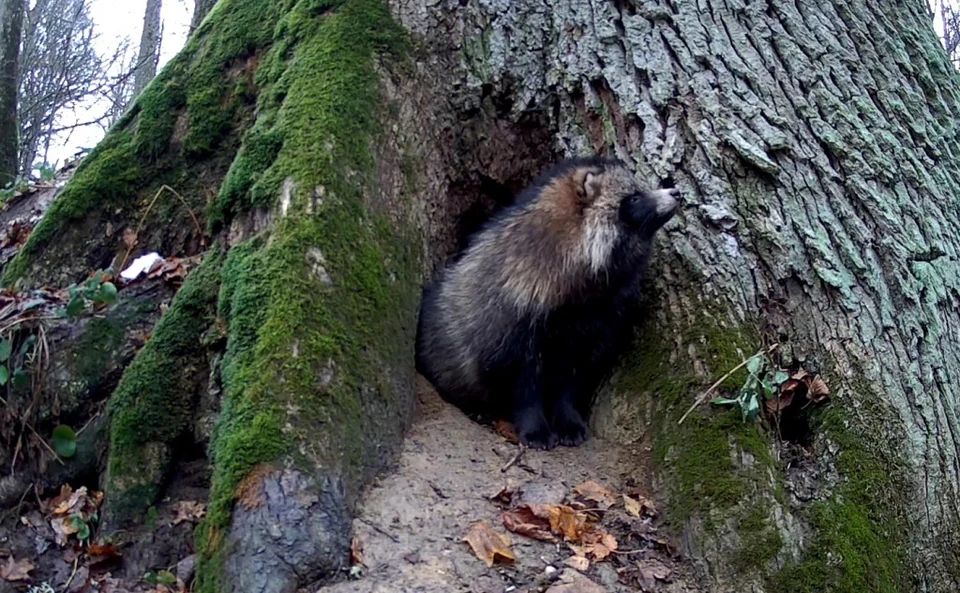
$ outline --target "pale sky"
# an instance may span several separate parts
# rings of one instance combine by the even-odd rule
[[[108,55],[126,38],[132,39],[132,47],[138,46],[146,0],[91,0],[91,13],[100,35],[97,44],[102,54]],[[158,71],[184,46],[192,15],[194,0],[164,0],[162,5],[163,35]],[[105,133],[97,126],[90,126],[75,131],[67,140],[65,144],[55,148],[51,147],[49,158],[59,166],[83,147],[93,148]],[[78,121],[91,118],[87,114],[102,113],[94,104],[78,110],[76,117]]]

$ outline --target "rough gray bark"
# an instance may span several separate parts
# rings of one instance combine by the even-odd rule
[[[17,96],[19,55],[25,6],[24,0],[3,0],[0,4],[0,187],[4,187],[15,179],[18,172],[18,143]]]
[[[143,27],[140,40],[137,65],[134,76],[134,89],[131,100],[137,98],[156,75],[160,49],[162,24],[161,17],[162,0],[147,0],[143,21]]]
[[[196,0],[190,26],[192,31],[199,27],[206,16],[216,3],[216,0]]]
[[[954,554],[957,538],[960,453],[957,386],[960,375],[960,269],[957,264],[960,227],[956,201],[960,144],[954,130],[959,113],[960,83],[930,26],[921,2],[702,1],[698,2],[571,0],[563,2],[440,2],[397,1],[396,9],[406,27],[430,43],[429,67],[460,68],[444,81],[452,103],[469,104],[482,95],[500,96],[512,123],[536,113],[548,117],[557,150],[566,154],[600,151],[627,160],[650,185],[673,178],[692,207],[668,227],[655,276],[659,292],[656,335],[673,342],[671,360],[691,358],[703,384],[729,369],[709,367],[710,339],[691,342],[680,331],[692,325],[736,328],[760,319],[765,334],[782,337],[796,355],[818,356],[837,392],[833,399],[861,439],[903,454],[907,470],[911,555],[918,591],[949,591],[958,586]],[[878,422],[866,408],[875,401],[894,413],[893,422]]]

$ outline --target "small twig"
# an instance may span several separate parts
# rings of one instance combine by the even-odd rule
[[[202,240],[203,240],[203,233],[202,228],[192,209],[183,197],[169,186],[165,184],[160,187],[141,217],[134,235],[138,238],[146,219],[150,212],[164,190],[171,192],[178,198],[188,211],[193,221]],[[138,241],[129,247],[119,267],[118,274],[124,269],[125,265]]]
[[[524,445],[518,443],[518,450],[516,454],[501,468],[501,472],[504,473],[511,467],[517,463],[522,457],[526,449]]]
[[[36,316],[34,317],[23,317],[19,318],[0,328],[0,334],[2,334],[13,327],[27,321],[55,320],[60,318],[53,316]]]
[[[77,438],[89,427],[91,423],[101,415],[103,410],[102,408],[93,415],[91,417],[76,433]]]
[[[74,561],[73,571],[70,577],[66,583],[63,589],[64,593],[69,590],[69,586],[78,571],[78,567],[79,557],[77,557]]]
[[[0,397],[0,403],[9,408],[19,421],[35,435],[41,443],[54,457],[60,465],[64,465],[63,461],[53,448],[39,434],[29,422],[28,422],[13,409],[4,398]]]
[[[770,354],[779,347],[779,343],[774,345],[765,350],[761,350],[744,360],[718,380],[699,396],[694,403],[678,421],[678,425],[683,423],[686,418],[700,405],[705,402],[714,391],[725,381],[737,371],[747,365],[750,360],[765,353]]]
[[[376,531],[392,540],[395,543],[399,544],[401,539],[387,532],[378,526],[371,522],[363,518],[359,518],[360,521]]]
[[[650,552],[653,550],[645,549],[638,549],[636,550],[626,550],[622,551],[618,550],[613,550],[612,553],[619,555],[631,555],[633,554]]]
[[[19,517],[22,506],[27,495],[29,494],[30,490],[34,488],[35,483],[31,483],[25,490],[18,503],[15,514],[15,515]]]

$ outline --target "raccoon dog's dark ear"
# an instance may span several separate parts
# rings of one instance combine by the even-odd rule
[[[598,170],[583,169],[585,170],[578,171],[574,181],[577,183],[577,193],[588,202],[594,201],[600,193],[602,185],[600,175],[602,171]]]

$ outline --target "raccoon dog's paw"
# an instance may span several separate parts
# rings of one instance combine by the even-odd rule
[[[530,448],[548,450],[553,448],[557,445],[558,437],[551,429],[542,411],[534,409],[530,409],[518,413],[515,423],[515,427],[520,443]]]
[[[577,446],[583,443],[587,438],[587,427],[580,413],[570,405],[565,405],[561,404],[555,409],[553,427],[558,437],[560,444],[566,446]]]

